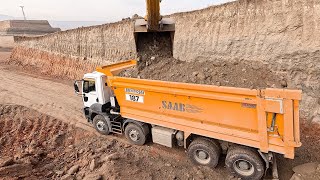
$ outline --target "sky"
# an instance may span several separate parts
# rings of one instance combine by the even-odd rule
[[[41,19],[65,21],[104,21],[109,22],[121,20],[122,18],[131,17],[135,14],[145,16],[145,0],[0,0],[0,14],[16,17],[23,17],[20,7],[21,5],[25,6],[25,12],[28,19]],[[232,0],[162,0],[161,7],[161,13],[164,15],[176,12],[187,11],[224,3]]]

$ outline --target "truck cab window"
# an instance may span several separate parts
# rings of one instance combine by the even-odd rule
[[[84,80],[83,88],[83,92],[85,93],[94,92],[96,91],[95,85],[95,81],[93,80]]]

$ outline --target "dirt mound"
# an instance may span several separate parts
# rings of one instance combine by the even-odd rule
[[[218,59],[215,61],[197,61],[189,62],[178,60],[172,57],[172,45],[171,38],[169,33],[148,33],[138,38],[138,52],[140,59],[137,68],[128,70],[122,73],[121,75],[127,77],[136,77],[146,79],[150,79],[179,82],[203,84],[208,84],[220,86],[227,86],[249,88],[283,87],[282,88],[288,87],[285,77],[278,77],[265,65],[260,62],[250,63],[239,60],[227,61],[223,61]]]

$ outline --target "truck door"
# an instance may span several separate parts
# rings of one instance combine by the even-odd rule
[[[96,91],[96,84],[95,79],[91,78],[93,79],[84,79],[83,82],[83,98],[84,106],[86,107],[90,107],[91,105],[99,102],[98,95],[98,93]]]

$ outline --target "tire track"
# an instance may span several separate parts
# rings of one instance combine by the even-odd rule
[[[51,138],[60,133],[65,133],[69,126],[68,124],[49,116],[23,106],[15,105],[0,105],[0,144],[4,149],[9,148],[24,146],[28,146],[30,142],[35,142],[39,144]]]

